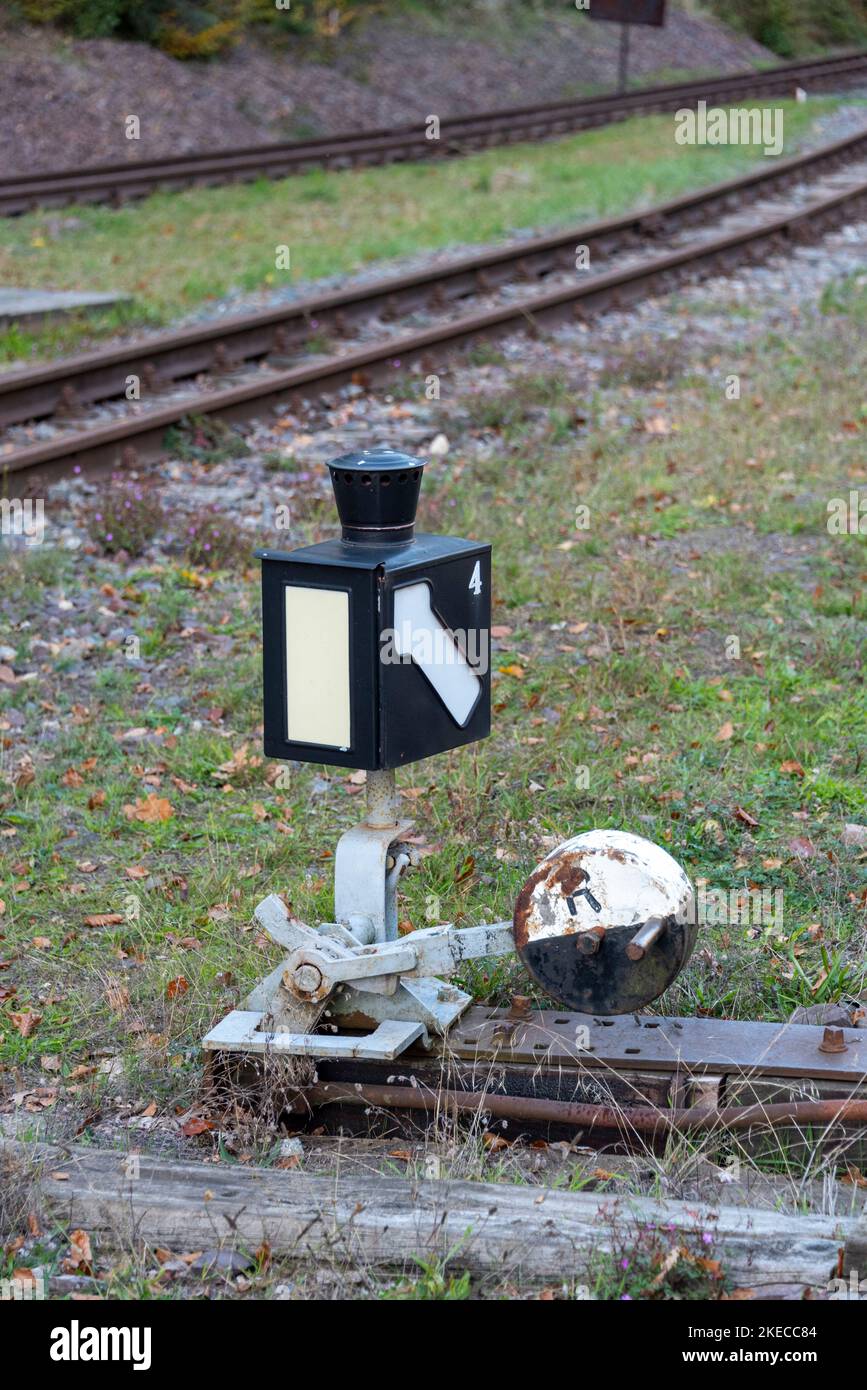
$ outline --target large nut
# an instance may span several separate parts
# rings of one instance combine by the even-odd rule
[[[320,970],[312,964],[303,964],[297,968],[294,974],[294,981],[297,989],[305,993],[314,993],[322,984],[322,975]]]

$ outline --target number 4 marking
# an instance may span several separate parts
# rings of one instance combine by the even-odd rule
[[[472,590],[477,596],[482,592],[482,583],[480,561],[477,561],[469,581],[468,588]]]

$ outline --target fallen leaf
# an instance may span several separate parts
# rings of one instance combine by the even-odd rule
[[[8,1016],[22,1038],[28,1038],[35,1030],[41,1021],[42,1016],[33,1012],[25,1011],[23,1012],[11,1012]]]
[[[149,871],[145,866],[139,865],[125,866],[124,872],[128,878],[137,880],[147,878]]]
[[[735,817],[744,824],[752,828],[759,826],[759,821],[742,807],[738,805],[735,810]]]
[[[510,1141],[499,1135],[486,1131],[483,1135],[483,1142],[486,1148],[492,1152],[496,1152],[510,1147]]]
[[[843,1184],[852,1185],[861,1188],[867,1188],[867,1179],[855,1165],[848,1164],[846,1173],[840,1180]]]
[[[92,1274],[92,1253],[89,1235],[82,1229],[78,1229],[71,1232],[69,1237],[70,1245],[69,1254],[63,1259],[63,1267],[66,1272],[73,1273],[80,1271]]]
[[[680,1257],[680,1248],[674,1247],[668,1253],[662,1262],[658,1271],[654,1278],[649,1285],[650,1288],[658,1287],[677,1263]]]
[[[781,763],[780,770],[783,773],[803,777],[806,773],[801,763],[796,760],[786,760]]]
[[[454,874],[454,883],[459,884],[466,881],[472,877],[475,871],[475,859],[473,855],[467,855],[459,867],[456,868]]]
[[[506,625],[493,625],[490,629],[490,636],[496,639],[504,638],[512,635],[513,629]]]
[[[122,914],[116,913],[105,913],[101,914],[93,914],[89,915],[84,918],[84,925],[97,928],[122,924],[125,920]]]
[[[196,1137],[215,1128],[214,1123],[200,1116],[194,1116],[187,1120],[181,1128],[181,1133],[186,1137]]]
[[[154,823],[165,822],[172,818],[174,813],[171,805],[167,799],[158,796],[152,792],[147,797],[137,799],[134,805],[128,803],[123,806],[123,810],[128,819],[148,823]]]
[[[189,984],[185,977],[181,976],[169,982],[166,988],[166,995],[167,999],[172,1000],[189,990]]]
[[[715,740],[720,742],[729,740],[733,737],[734,729],[731,721],[726,721],[720,727],[715,736]]]
[[[500,672],[511,676],[517,679],[523,679],[525,675],[525,669],[521,666],[517,664],[510,664],[510,665],[499,668]]]

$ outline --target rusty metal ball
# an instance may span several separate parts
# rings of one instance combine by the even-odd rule
[[[527,880],[516,901],[513,929],[516,948],[529,973],[552,997],[567,1008],[602,1016],[633,1012],[648,1005],[665,991],[689,959],[697,934],[693,889],[684,871],[666,850],[641,836],[614,830],[593,830],[561,844],[541,862]]]

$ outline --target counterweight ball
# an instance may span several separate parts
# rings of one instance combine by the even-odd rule
[[[566,1007],[586,1013],[612,1015],[636,1011],[658,998],[676,977],[691,955],[697,933],[692,885],[681,867],[664,849],[643,837],[615,830],[595,830],[579,835],[559,846],[538,865],[517,897],[513,928],[516,949],[529,972],[548,993]]]

